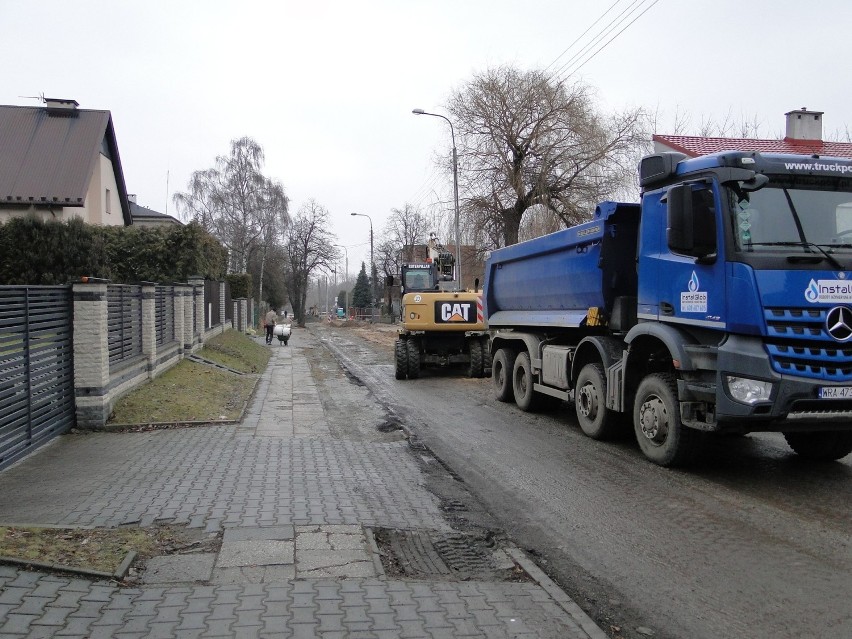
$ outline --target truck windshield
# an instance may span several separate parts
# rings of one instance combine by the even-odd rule
[[[732,189],[732,204],[734,231],[738,250],[750,252],[814,252],[814,247],[829,252],[852,252],[852,181],[847,179],[825,178],[814,176],[771,176],[770,182],[766,187],[754,192],[741,192]]]

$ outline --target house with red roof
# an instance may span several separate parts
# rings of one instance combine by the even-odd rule
[[[13,217],[34,214],[44,219],[66,220],[77,216],[90,224],[130,226],[133,222],[110,111],[79,109],[76,100],[46,98],[44,107],[0,105],[0,223]]]
[[[804,108],[786,113],[786,136],[782,139],[755,139],[708,137],[654,134],[652,138],[655,152],[677,152],[693,157],[731,150],[750,151],[769,153],[830,156],[833,157],[852,158],[852,143],[824,141],[822,127],[823,112],[810,110]]]

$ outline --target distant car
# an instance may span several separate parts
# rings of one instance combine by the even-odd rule
[[[338,308],[337,311],[337,317],[341,319],[345,318],[345,310],[342,308]]]

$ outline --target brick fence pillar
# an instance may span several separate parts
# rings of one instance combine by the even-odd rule
[[[106,283],[74,283],[73,288],[74,320],[73,325],[74,377],[77,425],[81,428],[99,427],[107,422],[111,409],[107,396],[110,379],[108,337],[108,300]]]
[[[183,333],[183,341],[184,355],[191,354],[194,344],[194,287],[188,285],[183,287],[184,291],[184,311],[183,320],[184,324]]]
[[[187,287],[181,284],[176,284],[173,288],[174,327],[175,333],[175,339],[178,345],[178,351],[181,357],[183,357],[185,340],[185,303]]]
[[[193,289],[193,302],[195,309],[195,324],[193,328],[194,333],[193,338],[193,349],[197,350],[199,344],[203,344],[203,337],[206,329],[205,320],[204,293],[204,279],[199,276],[191,276],[189,280],[189,284]]]
[[[220,280],[219,285],[219,312],[221,324],[223,325],[223,330],[227,328],[226,323],[226,305],[225,301],[226,289],[225,282]]]
[[[156,340],[156,288],[155,284],[143,281],[142,286],[141,317],[142,315],[142,352],[147,360],[148,375],[153,379],[156,366],[157,351]]]

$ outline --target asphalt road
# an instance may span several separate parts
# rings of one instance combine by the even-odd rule
[[[490,382],[439,372],[414,381],[395,381],[390,349],[358,337],[358,331],[318,326],[317,334],[355,376],[468,485],[517,544],[537,556],[540,564],[612,637],[713,638],[852,637],[852,456],[826,465],[806,462],[791,453],[780,435],[765,434],[715,439],[697,464],[688,470],[662,469],[644,459],[631,435],[614,444],[591,441],[580,432],[570,404],[548,415],[529,414],[495,400]]]

